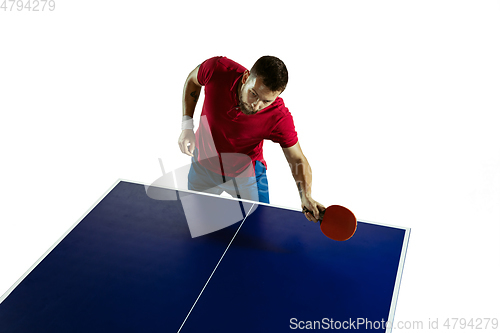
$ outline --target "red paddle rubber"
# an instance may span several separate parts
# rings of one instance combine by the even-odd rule
[[[319,216],[320,227],[325,236],[338,241],[343,241],[347,240],[353,236],[357,227],[357,221],[355,215],[348,209],[342,206],[336,205],[333,205],[320,212],[320,218]],[[308,212],[313,213],[303,206],[303,212]]]

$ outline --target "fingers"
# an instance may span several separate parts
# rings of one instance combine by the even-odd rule
[[[314,200],[310,199],[304,207],[303,211],[306,218],[310,221],[317,222],[319,221],[321,217],[321,213],[325,211],[326,209],[323,205],[319,203]]]
[[[193,153],[194,151],[194,144],[186,140],[184,143],[183,149],[183,153],[192,157],[194,157]]]
[[[310,221],[314,222],[314,223],[318,222],[318,218],[316,218],[308,208],[304,207],[303,210],[304,216]]]
[[[307,213],[309,217],[308,218],[309,221],[311,221],[315,223],[317,223],[319,219],[314,216],[314,215],[309,212]]]
[[[186,152],[187,148],[188,141],[187,143],[186,140],[182,140],[180,139],[178,143],[179,145],[179,147],[182,153],[187,154]]]
[[[307,212],[304,213],[304,214],[306,218],[310,221],[314,221],[314,218],[311,213]]]
[[[313,209],[312,210],[314,217],[316,221],[319,219],[319,215],[320,215],[319,213],[318,204],[316,201],[312,206]]]
[[[188,140],[183,140],[185,141],[179,142],[179,147],[182,153],[194,157],[193,153],[194,151],[194,144],[190,144]]]
[[[315,213],[314,214],[312,217],[312,221],[316,223],[317,222],[319,221],[319,212]]]
[[[190,142],[190,145],[188,149],[189,154],[187,154],[191,156],[194,157],[194,153],[193,155],[195,149],[195,145],[193,141],[191,144]]]
[[[178,142],[181,152],[189,156],[194,157],[195,143],[195,138],[194,133],[187,131],[189,130],[184,130],[179,138]]]

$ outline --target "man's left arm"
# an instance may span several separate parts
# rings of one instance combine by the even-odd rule
[[[312,179],[312,171],[308,162],[301,149],[299,142],[291,147],[282,149],[289,165],[293,176],[297,185],[301,201],[302,207],[306,207],[310,211],[314,213],[305,213],[306,218],[310,221],[318,222],[319,217],[319,211],[325,210],[324,206],[314,200],[311,195]]]

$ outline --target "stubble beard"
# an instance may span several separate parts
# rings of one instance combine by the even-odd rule
[[[246,115],[252,115],[256,114],[259,110],[255,111],[246,103],[244,103],[242,99],[243,91],[243,85],[241,81],[240,82],[238,88],[239,92],[238,93],[239,107],[240,111]]]
[[[252,115],[256,114],[259,110],[254,111],[254,110],[247,106],[247,104],[242,101],[241,96],[239,99],[239,107],[242,113],[246,114],[247,115]]]

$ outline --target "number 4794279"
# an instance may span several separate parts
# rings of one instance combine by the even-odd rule
[[[487,328],[498,329],[498,318],[474,318],[470,319],[462,318],[449,318],[444,322],[443,326],[448,329],[468,329],[466,328],[475,329],[489,329]]]
[[[0,10],[7,11],[49,11],[54,11],[56,5],[54,0],[3,0],[0,6]]]

